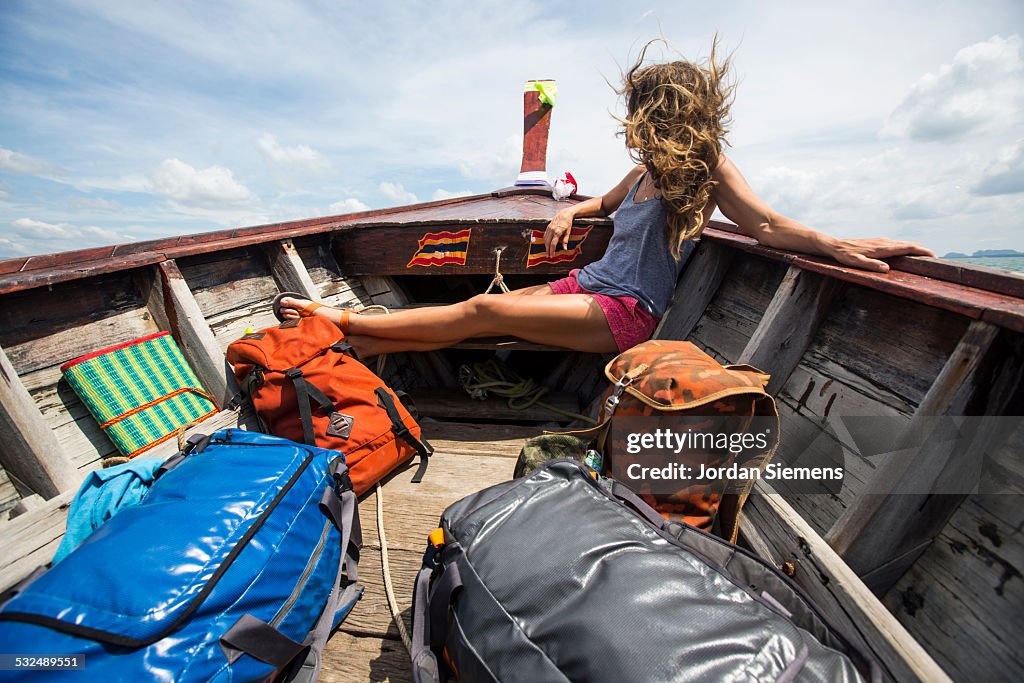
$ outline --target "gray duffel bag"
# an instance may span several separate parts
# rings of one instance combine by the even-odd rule
[[[551,460],[525,477],[482,490],[451,505],[441,517],[443,536],[432,534],[414,595],[412,664],[417,683],[446,680],[555,682],[560,681],[658,682],[663,681],[801,681],[844,682],[882,680],[878,665],[846,644],[788,578],[748,552],[692,527],[665,520],[618,481],[596,477],[588,467],[571,460]]]

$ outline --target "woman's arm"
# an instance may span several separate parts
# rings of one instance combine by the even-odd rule
[[[604,217],[609,215],[617,209],[628,193],[629,189],[640,177],[645,170],[643,166],[636,166],[612,189],[603,195],[570,205],[558,212],[549,223],[545,232],[544,239],[548,256],[553,256],[561,240],[561,249],[567,249],[573,220],[578,217]]]
[[[754,192],[735,165],[723,154],[713,177],[717,182],[712,197],[724,215],[737,224],[741,231],[767,246],[830,257],[845,265],[880,272],[888,272],[889,266],[881,258],[905,255],[935,256],[931,251],[915,243],[880,238],[860,239],[841,239],[822,234],[774,211]]]

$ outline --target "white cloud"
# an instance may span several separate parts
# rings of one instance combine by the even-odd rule
[[[415,194],[405,189],[401,184],[384,181],[379,184],[378,189],[380,194],[395,205],[399,205],[416,203],[418,200]]]
[[[436,201],[454,198],[469,196],[474,193],[465,190],[461,191],[449,191],[439,187],[432,195],[432,199]]]
[[[113,244],[133,241],[137,239],[132,235],[105,228],[91,225],[79,227],[67,222],[53,223],[27,218],[17,219],[11,222],[15,234],[23,239],[20,243],[23,252],[28,245],[34,247],[33,252],[51,251],[55,248],[74,249],[107,244]]]
[[[45,176],[59,174],[62,170],[55,165],[16,151],[0,147],[0,170],[20,174]]]
[[[1015,144],[1001,149],[997,154],[996,159],[985,168],[979,181],[972,189],[973,194],[980,196],[990,196],[1014,194],[1024,192],[1024,140],[1018,140]]]
[[[166,160],[150,174],[150,188],[153,193],[169,198],[181,203],[209,207],[240,204],[254,201],[255,197],[249,189],[235,179],[231,170],[220,166],[212,166],[199,170],[175,158]]]
[[[65,239],[72,237],[73,226],[67,223],[54,224],[27,218],[21,218],[13,221],[12,225],[17,233],[23,237],[39,239]]]
[[[182,208],[221,211],[254,204],[259,200],[247,187],[236,179],[230,169],[217,165],[198,169],[176,158],[168,158],[150,172],[124,175],[118,178],[87,178],[74,183],[76,187],[82,190],[96,189],[151,194],[171,200]]]
[[[12,255],[24,254],[28,252],[28,250],[24,244],[6,238],[0,237],[0,258],[8,257]]]
[[[462,174],[468,179],[475,181],[483,181],[503,187],[512,185],[518,176],[522,158],[522,135],[510,135],[502,139],[500,143],[491,148],[475,150],[468,149],[462,150],[457,164]]]
[[[341,214],[359,212],[368,210],[369,206],[357,199],[353,198],[346,198],[346,199],[335,202],[328,206],[329,211],[333,214]]]
[[[804,215],[813,207],[815,200],[821,196],[821,192],[825,190],[822,173],[818,172],[781,166],[765,168],[758,176],[758,191],[769,205],[781,213],[788,215]]]
[[[1024,103],[1024,42],[1018,34],[1006,38],[996,35],[988,40],[965,47],[958,51],[950,64],[944,64],[934,73],[928,73],[917,81],[889,118],[882,131],[884,135],[903,136],[919,140],[947,140],[963,138],[979,128],[1008,128],[1019,121]]]
[[[260,152],[268,159],[278,165],[301,168],[311,172],[321,172],[330,168],[331,163],[319,153],[306,145],[301,145],[290,147],[284,147],[277,140],[275,136],[269,133],[265,133],[257,140],[257,146]]]
[[[124,208],[117,202],[99,198],[73,197],[67,201],[69,207],[78,210],[83,210],[109,212],[119,212]]]

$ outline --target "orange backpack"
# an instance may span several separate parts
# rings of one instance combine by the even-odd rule
[[[598,428],[605,456],[605,470],[612,470],[630,457],[616,440],[606,438],[611,417],[634,416],[728,417],[732,429],[738,432],[750,430],[755,422],[761,427],[768,425],[772,434],[759,452],[745,454],[746,460],[737,464],[747,469],[764,470],[777,448],[779,436],[778,415],[774,399],[764,391],[770,376],[748,365],[723,366],[690,342],[651,339],[632,348],[614,358],[605,368],[606,377],[613,385],[602,398],[602,425]],[[714,530],[722,537],[735,542],[739,525],[739,512],[755,482],[751,478],[723,479],[699,484],[683,485],[672,494],[636,491],[652,506],[667,518],[685,522],[708,531]],[[736,462],[735,456],[721,449],[708,449],[694,454],[709,467],[726,467]]]
[[[378,377],[350,354],[351,349],[339,328],[328,320],[315,316],[284,322],[279,325],[246,335],[229,345],[227,355],[245,396],[251,398],[264,432],[295,441],[341,451],[345,454],[355,492],[360,495],[415,454],[420,454],[421,462],[413,481],[421,481],[432,449],[421,437],[420,427],[392,390]]]

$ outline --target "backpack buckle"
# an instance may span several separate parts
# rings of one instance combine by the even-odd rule
[[[353,484],[348,470],[347,469],[342,473],[333,473],[334,485],[334,493],[340,498],[344,492],[353,490]]]
[[[288,378],[293,380],[299,378],[303,376],[301,369],[295,367],[287,369],[283,372]]]

